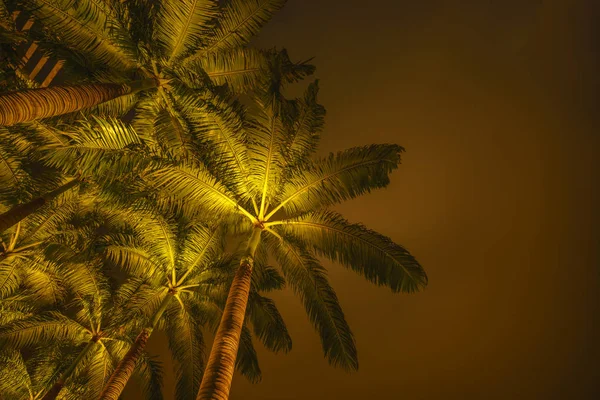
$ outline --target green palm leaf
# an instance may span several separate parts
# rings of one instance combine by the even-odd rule
[[[300,246],[292,241],[284,240],[277,242],[270,236],[270,246],[278,262],[281,266],[287,282],[301,299],[311,322],[320,334],[321,342],[325,356],[332,365],[341,367],[347,370],[358,370],[358,361],[354,338],[346,321],[333,288],[329,285],[325,270],[313,256]]]
[[[189,64],[191,68],[201,68],[216,85],[222,85],[227,84],[230,89],[236,93],[245,93],[252,90],[255,86],[260,78],[265,68],[265,56],[263,52],[255,48],[238,47],[226,51],[214,52],[208,53],[201,57],[197,57]]]
[[[152,172],[149,177],[157,187],[161,188],[163,193],[168,196],[180,201],[184,199],[188,207],[188,215],[192,215],[200,211],[214,216],[241,212],[247,215],[251,215],[239,206],[233,194],[211,174],[204,168],[199,166],[195,168],[183,166],[162,168]]]
[[[279,312],[273,300],[266,297],[261,296],[258,292],[251,290],[249,297],[247,313],[250,324],[251,323],[254,334],[263,344],[266,348],[274,352],[282,351],[286,353],[292,349],[292,340],[288,332],[282,317]]]
[[[389,184],[389,173],[397,168],[403,148],[396,145],[372,145],[353,148],[322,159],[299,171],[287,181],[283,188],[279,205],[271,210],[267,217],[271,216],[282,207],[290,214],[299,213],[317,209],[320,207],[341,202],[369,192],[373,189],[385,187]]]
[[[393,292],[415,292],[427,285],[427,277],[423,269],[413,256],[403,247],[395,243],[391,239],[366,228],[360,224],[351,224],[340,215],[332,211],[324,211],[309,214],[293,220],[284,221],[277,227],[277,231],[286,236],[291,235],[298,238],[312,248],[319,254],[348,267],[359,273],[371,282],[390,287]]]
[[[242,328],[235,366],[236,370],[253,383],[258,383],[262,378],[262,373],[258,363],[257,354],[252,342],[252,334],[245,324]]]
[[[54,312],[48,312],[30,318],[14,321],[0,328],[0,344],[20,349],[21,348],[44,342],[63,341],[68,341],[80,343],[89,339],[89,333],[79,324],[61,314]]]
[[[244,45],[269,21],[273,14],[277,11],[285,4],[285,0],[227,0],[224,5],[217,26],[206,40],[206,42],[198,52],[193,56],[194,58],[203,56],[209,53],[239,47]]]
[[[164,55],[168,64],[184,56],[192,53],[200,46],[203,39],[210,30],[213,19],[218,15],[218,2],[215,0],[181,0],[176,2],[168,1],[163,1],[159,10],[157,18],[156,34],[155,38],[161,43],[164,49]]]
[[[199,309],[187,300],[183,302],[185,308],[180,307],[172,308],[168,311],[166,329],[170,349],[175,363],[176,387],[176,398],[185,398],[192,394],[197,392],[203,375],[205,351],[205,346],[203,336],[198,321]]]
[[[111,8],[106,6],[104,2],[96,1],[41,0],[33,0],[22,3],[32,14],[43,23],[45,28],[51,31],[59,41],[70,48],[80,52],[90,59],[110,66],[118,71],[134,69],[136,67],[135,56],[130,38]]]

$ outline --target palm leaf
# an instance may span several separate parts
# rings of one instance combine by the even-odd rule
[[[262,378],[262,374],[258,362],[257,354],[252,342],[252,335],[245,324],[242,328],[236,361],[235,368],[252,383],[258,383]]]
[[[150,179],[157,188],[161,188],[163,196],[173,198],[180,201],[184,200],[188,205],[189,216],[199,212],[206,214],[215,216],[228,214],[242,212],[246,215],[251,215],[241,208],[232,193],[203,167],[192,167],[180,166],[178,167],[168,167],[155,170],[150,175]]]
[[[358,361],[354,338],[346,321],[335,292],[328,282],[325,269],[304,249],[296,243],[286,240],[276,240],[272,237],[268,237],[271,249],[282,269],[287,282],[301,299],[311,322],[320,335],[321,342],[325,356],[331,365],[342,367],[347,370],[358,370]]]
[[[275,12],[279,10],[285,4],[285,0],[227,0],[224,5],[218,23],[211,36],[207,38],[206,42],[198,52],[193,56],[194,58],[203,56],[209,53],[236,48],[244,45],[268,22]]]
[[[234,93],[244,93],[253,89],[264,71],[266,62],[264,53],[254,48],[238,47],[226,51],[212,52],[196,58],[189,64],[191,68],[200,68],[207,74],[214,84],[219,85],[227,85]]]
[[[398,145],[371,145],[360,147],[352,148],[320,160],[301,170],[288,180],[284,186],[279,205],[271,210],[267,218],[283,207],[289,214],[298,213],[316,209],[320,207],[341,202],[369,192],[375,188],[381,188],[389,185],[389,175],[392,170],[396,169],[400,161],[400,153],[404,150]]]
[[[218,2],[215,0],[181,0],[176,2],[168,1],[163,1],[159,10],[157,17],[156,33],[155,37],[161,44],[164,49],[164,56],[168,64],[178,59],[195,51],[200,45],[202,40],[210,30],[212,24],[212,20],[217,16],[218,10]]]
[[[303,98],[294,103],[294,114],[289,128],[288,141],[286,148],[288,153],[289,159],[297,163],[303,161],[316,150],[319,138],[319,134],[324,125],[325,108],[321,105],[317,103],[318,85],[318,79],[308,86]]]
[[[249,296],[248,307],[248,318],[253,330],[254,334],[263,344],[268,349],[276,353],[280,351],[285,353],[291,350],[292,342],[284,322],[273,300],[262,296],[252,289]]]
[[[111,8],[101,1],[79,1],[75,2],[68,0],[32,0],[23,3],[27,10],[31,12],[38,20],[42,22],[45,28],[51,31],[58,40],[66,46],[83,54],[88,58],[118,71],[131,70],[136,67],[134,46],[120,22],[118,16],[113,13]]]
[[[28,395],[31,396],[33,393],[33,387],[30,376],[23,358],[20,352],[11,350],[0,352],[0,374],[2,375],[2,379],[0,379],[0,393],[11,398],[19,399]]]
[[[48,312],[30,318],[14,321],[0,328],[0,344],[18,349],[36,344],[58,341],[68,341],[79,343],[90,339],[89,333],[82,326],[70,319],[56,312]]]
[[[403,247],[395,243],[391,239],[366,228],[360,224],[351,224],[340,215],[332,211],[324,211],[308,214],[295,220],[283,221],[277,230],[284,236],[291,235],[298,238],[311,247],[319,254],[350,268],[359,273],[371,282],[390,287],[393,292],[415,292],[427,285],[427,277],[424,270],[412,255]]]
[[[199,310],[187,301],[183,301],[184,309],[178,306],[170,309],[166,319],[167,323],[167,327],[166,331],[172,356],[175,362],[176,388],[176,398],[185,398],[191,394],[197,393],[202,379],[204,366],[205,348],[203,336],[198,321]]]

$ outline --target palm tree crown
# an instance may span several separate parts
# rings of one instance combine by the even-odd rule
[[[413,292],[426,285],[427,277],[420,265],[407,250],[390,239],[359,224],[353,224],[327,207],[388,185],[390,172],[397,168],[403,147],[387,144],[358,147],[317,159],[311,157],[316,149],[323,124],[324,108],[317,103],[318,81],[310,84],[303,98],[289,101],[280,94],[285,83],[297,80],[298,76],[272,73],[272,79],[264,84],[254,97],[252,118],[230,110],[229,118],[221,120],[209,137],[213,142],[212,162],[205,166],[182,163],[158,169],[150,173],[151,184],[171,199],[167,207],[183,210],[187,215],[206,214],[227,220],[233,231],[250,235],[246,256],[242,262],[229,295],[231,321],[224,315],[221,324],[231,324],[236,315],[241,316],[237,323],[241,327],[248,294],[248,287],[256,254],[270,254],[276,259],[287,282],[300,297],[312,323],[320,334],[324,352],[330,363],[351,370],[358,368],[354,339],[317,255],[322,256],[352,269],[374,283],[390,287],[393,292]],[[217,383],[230,379],[231,366],[223,366],[226,352],[235,354],[235,347],[226,351],[218,348],[223,338],[217,336],[198,399],[227,399],[229,388]],[[282,71],[275,56],[271,64],[273,72]],[[227,340],[234,341],[240,337],[235,335]],[[212,357],[215,351],[222,355]]]

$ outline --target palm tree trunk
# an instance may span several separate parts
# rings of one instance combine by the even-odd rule
[[[259,242],[262,229],[258,226],[254,228],[246,249],[246,254],[242,259],[234,277],[219,326],[196,400],[228,400],[239,344],[251,283],[251,276],[253,268],[255,251]]]
[[[157,87],[160,83],[157,79],[150,78],[125,84],[102,83],[71,86],[58,86],[18,91],[0,95],[0,126],[7,126],[22,122],[61,115],[85,109],[130,93]]]
[[[67,370],[65,370],[61,376],[44,396],[41,400],[54,400],[62,389],[66,381],[73,372],[77,366],[85,356],[97,342],[98,339],[95,337],[89,341],[84,348],[70,366]]]
[[[168,294],[167,295],[156,312],[151,322],[151,325],[145,328],[139,333],[130,349],[119,363],[111,375],[100,396],[99,400],[118,400],[128,381],[135,369],[138,360],[142,354],[152,332],[168,305],[172,295]]]
[[[4,213],[0,215],[0,233],[16,224],[38,210],[48,202],[80,183],[80,179],[72,179],[56,189],[26,203],[15,206]]]

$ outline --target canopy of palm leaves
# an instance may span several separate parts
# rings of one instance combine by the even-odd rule
[[[292,63],[285,51],[256,51],[246,43],[284,2],[280,0],[177,1],[111,0],[66,1],[8,0],[9,6],[26,8],[43,23],[43,29],[31,33],[49,53],[72,63],[67,82],[126,84],[148,78],[161,81],[159,88],[130,93],[73,116],[0,128],[0,214],[42,197],[74,179],[76,188],[47,199],[41,206],[23,215],[2,234],[0,253],[0,336],[3,364],[10,366],[11,388],[0,386],[2,394],[40,398],[61,383],[60,397],[97,396],[110,382],[110,376],[136,345],[135,336],[146,328],[164,330],[175,364],[177,399],[194,396],[203,380],[205,348],[202,329],[217,333],[228,300],[227,291],[235,277],[235,264],[250,258],[251,278],[244,307],[235,366],[251,380],[258,381],[260,376],[252,335],[273,351],[290,351],[291,340],[274,302],[262,294],[289,285],[299,297],[321,340],[324,354],[330,363],[351,371],[359,368],[355,341],[320,259],[325,258],[350,268],[371,282],[398,292],[415,292],[427,284],[426,272],[405,248],[360,224],[350,222],[329,207],[388,185],[390,173],[398,167],[403,149],[399,145],[385,144],[356,147],[323,157],[315,157],[326,110],[317,101],[318,81],[309,84],[303,97],[291,100],[284,98],[284,87],[311,74],[315,68],[305,63]],[[155,362],[144,355],[134,364],[151,398],[160,398],[160,372]],[[241,252],[246,237],[257,239],[250,255]],[[108,316],[107,309],[115,303],[118,311]],[[59,353],[66,363],[51,363]],[[279,268],[268,266],[274,260]]]
[[[6,98],[7,104],[19,104],[19,107],[0,109],[0,124],[12,124],[16,122],[58,115],[88,107],[114,98],[93,111],[122,117],[133,108],[147,123],[171,134],[174,138],[189,130],[188,122],[193,111],[181,96],[187,92],[202,97],[211,96],[206,90],[216,85],[228,84],[230,89],[239,92],[247,91],[261,72],[264,57],[262,52],[247,46],[248,42],[283,4],[286,0],[231,0],[224,2],[213,0],[164,0],[156,1],[134,0],[73,1],[61,0],[4,0],[11,7],[29,11],[44,27],[30,32],[47,54],[70,61],[72,72],[67,76],[66,83],[104,83],[114,85],[100,87],[44,89],[44,93],[24,92]],[[159,84],[158,90],[149,91],[132,82],[141,82],[150,78]]]

